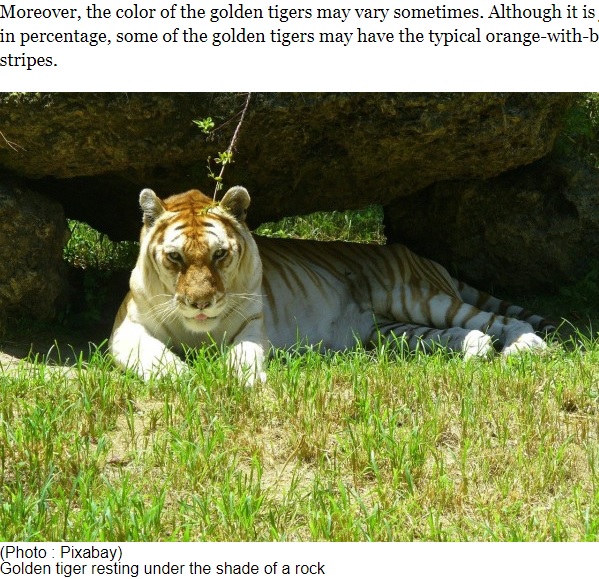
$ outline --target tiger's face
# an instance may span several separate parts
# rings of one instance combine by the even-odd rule
[[[144,255],[143,282],[146,294],[151,293],[152,310],[160,323],[167,324],[177,321],[191,332],[210,332],[219,326],[236,308],[236,296],[243,295],[248,275],[255,279],[256,267],[250,254],[258,252],[247,251],[249,244],[255,244],[245,224],[245,214],[250,201],[247,191],[241,187],[235,187],[227,192],[220,203],[216,204],[208,197],[196,190],[190,191],[161,200],[149,188],[141,192],[140,201],[144,214],[144,225],[141,236],[140,260]]]

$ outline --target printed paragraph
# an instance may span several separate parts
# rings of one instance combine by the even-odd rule
[[[379,7],[355,6],[321,7],[252,3],[207,4],[201,3],[174,3],[162,4],[137,2],[120,5],[99,2],[86,5],[34,7],[26,3],[0,4],[0,66],[29,71],[42,67],[68,67],[72,48],[113,54],[126,46],[176,46],[179,52],[203,50],[203,54],[215,54],[224,46],[234,46],[243,51],[265,45],[282,49],[318,45],[320,50],[335,51],[340,47],[358,50],[366,46],[431,46],[441,50],[467,44],[473,51],[482,44],[491,45],[501,50],[508,45],[529,48],[536,45],[599,44],[598,10],[593,5],[564,3],[533,4],[517,3],[481,3],[477,6],[453,4],[415,4],[411,6],[390,4]]]

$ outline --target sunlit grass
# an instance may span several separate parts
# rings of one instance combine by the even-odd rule
[[[85,269],[92,268],[100,270],[131,269],[135,262],[140,245],[136,242],[114,242],[106,235],[97,231],[85,223],[73,220],[68,220],[70,236],[63,253],[65,261],[73,267]]]
[[[25,365],[14,375],[0,377],[3,396],[0,405],[0,481],[5,499],[0,508],[0,538],[7,540],[597,540],[599,536],[599,343],[583,338],[585,344],[572,348],[554,347],[546,355],[468,362],[447,354],[399,356],[387,350],[330,355],[277,353],[269,367],[267,384],[246,390],[228,376],[222,353],[212,349],[191,354],[192,373],[149,384],[114,370],[101,354],[68,370],[43,364]]]
[[[262,225],[256,230],[257,234],[274,237],[318,239],[325,241],[330,241],[334,240],[375,243],[381,244],[385,242],[382,220],[383,215],[381,207],[374,206],[361,210],[353,210],[328,212],[318,212],[303,216],[285,218],[275,223],[267,223]]]

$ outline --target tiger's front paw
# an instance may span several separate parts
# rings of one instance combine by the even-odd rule
[[[481,358],[488,358],[494,353],[494,349],[492,340],[490,336],[478,330],[472,330],[465,336],[462,348],[465,360],[476,357]]]
[[[236,375],[240,383],[247,387],[251,387],[258,383],[266,383],[266,374],[264,370],[264,350],[261,345],[249,341],[238,344],[230,350],[228,363],[230,368]]]

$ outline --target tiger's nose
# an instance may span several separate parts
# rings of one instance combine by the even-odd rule
[[[208,300],[196,299],[192,298],[192,297],[181,294],[176,294],[175,297],[176,300],[185,305],[199,310],[203,310],[210,306],[212,302]]]

